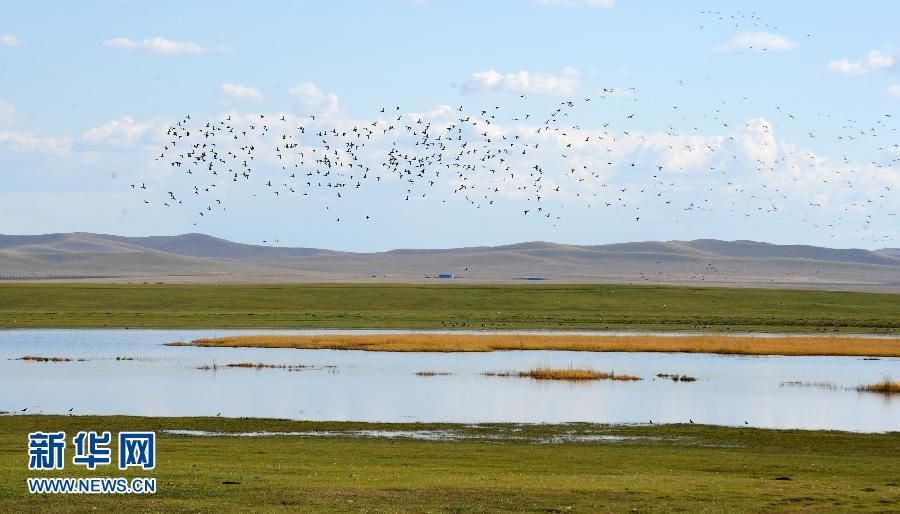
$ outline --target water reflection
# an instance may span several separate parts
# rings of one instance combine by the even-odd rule
[[[261,332],[217,330],[194,331],[118,330],[30,330],[0,332],[0,410],[53,413],[116,414],[173,416],[206,415],[269,417],[319,420],[489,422],[570,422],[663,423],[692,421],[713,424],[786,428],[836,429],[860,431],[900,430],[900,398],[854,391],[857,385],[879,381],[885,376],[900,377],[900,359],[867,360],[855,357],[765,357],[651,353],[602,353],[551,351],[518,351],[483,353],[387,353],[329,350],[166,347],[163,342]],[[525,370],[536,366],[581,367],[643,377],[642,382],[549,382],[526,379],[482,376],[484,372]],[[252,362],[305,367],[264,369],[221,368],[228,363]],[[13,360],[28,354],[72,358],[71,362],[37,362]],[[696,376],[696,382],[677,382],[655,376],[660,373]],[[434,371],[450,375],[416,376],[420,371]],[[269,331],[265,332],[314,334],[323,331]],[[808,387],[795,385],[825,383],[834,387]],[[219,365],[216,370],[199,371],[197,367]]]

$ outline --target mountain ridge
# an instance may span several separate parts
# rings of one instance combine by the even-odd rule
[[[137,237],[79,232],[32,235],[0,235],[0,279],[39,279],[97,277],[132,279],[251,281],[354,281],[365,280],[422,281],[441,273],[455,273],[457,280],[486,282],[518,280],[522,277],[538,277],[566,282],[655,283],[759,286],[834,287],[854,289],[900,291],[900,250],[837,249],[807,245],[781,245],[747,240],[727,241],[705,238],[688,241],[649,241],[592,245],[578,245],[536,241],[501,245],[437,249],[399,249],[377,252],[352,252],[303,247],[265,246],[234,242],[201,233]]]

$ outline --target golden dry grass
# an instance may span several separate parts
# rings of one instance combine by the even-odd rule
[[[50,357],[31,355],[27,355],[22,357],[16,360],[30,361],[43,362],[69,362],[73,360],[71,358],[59,357]]]
[[[627,374],[618,375],[612,372],[598,371],[587,369],[536,367],[527,371],[515,372],[511,371],[495,372],[488,372],[482,373],[483,376],[500,377],[509,377],[530,378],[538,380],[564,380],[575,381],[598,380],[633,381],[639,381],[643,378]]]
[[[873,384],[858,387],[857,390],[861,391],[888,394],[900,394],[900,381],[894,381],[888,378],[886,378],[880,382]]]
[[[221,368],[239,368],[262,369],[281,369],[296,370],[309,367],[306,365],[294,365],[276,364],[245,362],[235,363],[221,365],[203,365],[196,368],[200,370],[215,371]]]
[[[542,380],[605,380],[628,381],[638,381],[643,379],[632,375],[617,375],[612,372],[606,372],[587,369],[557,368],[537,367],[530,370],[518,373],[518,376]]]
[[[589,335],[542,335],[538,334],[516,335],[470,334],[378,334],[374,335],[330,335],[316,336],[270,335],[238,336],[195,340],[191,344],[204,347],[249,347],[272,348],[325,349],[400,352],[483,352],[507,350],[553,350],[615,352],[675,352],[754,355],[823,356],[865,356],[900,357],[900,339],[888,339],[823,336],[792,336],[760,337],[713,335],[669,336],[647,335],[621,336]],[[168,345],[179,346],[187,343],[177,342]]]
[[[259,369],[264,368],[274,368],[283,367],[283,366],[267,364],[263,363],[241,362],[243,363],[234,363],[225,365],[225,367],[234,368],[255,368]]]

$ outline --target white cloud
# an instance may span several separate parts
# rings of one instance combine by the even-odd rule
[[[890,54],[874,50],[869,52],[863,59],[855,61],[851,61],[847,59],[831,60],[827,66],[828,70],[835,73],[850,75],[860,75],[889,68],[898,63],[898,56],[894,54]]]
[[[9,130],[0,130],[0,145],[5,145],[14,151],[26,153],[36,153],[48,155],[61,155],[68,152],[71,148],[72,142],[70,137],[52,137],[42,136],[36,133],[26,133]]]
[[[779,146],[775,139],[771,123],[766,118],[754,118],[746,120],[742,127],[735,135],[737,145],[744,155],[757,164],[769,167],[773,166],[779,155]]]
[[[109,47],[120,48],[136,51],[142,51],[155,54],[195,54],[209,52],[218,48],[207,48],[193,42],[187,41],[173,41],[162,37],[158,37],[146,38],[140,41],[127,38],[116,38],[104,41],[104,45]]]
[[[615,0],[534,0],[536,4],[547,6],[578,7],[603,8],[612,8],[615,4]]]
[[[898,85],[893,85],[889,86],[885,92],[888,96],[891,96],[897,99],[900,99],[900,84],[896,84]]]
[[[231,99],[244,99],[256,101],[262,101],[262,93],[257,89],[251,87],[229,83],[225,83],[221,85],[221,92],[227,97]]]
[[[747,32],[735,36],[721,45],[713,49],[717,51],[732,52],[749,51],[784,51],[796,49],[797,43],[782,36],[767,32]]]
[[[7,33],[0,35],[0,43],[4,46],[19,46],[23,43],[18,37],[13,34]]]
[[[529,93],[553,95],[571,95],[580,88],[580,72],[573,68],[568,68],[560,75],[537,72],[521,71],[514,73],[503,74],[492,69],[490,70],[472,73],[471,77],[462,84],[462,91],[467,94],[492,92],[525,94]]]
[[[838,60],[834,60],[829,62],[827,66],[829,71],[836,73],[850,75],[857,75],[867,73],[867,71],[862,63],[858,61],[852,62],[847,59],[842,59]]]
[[[98,127],[92,128],[84,132],[81,140],[88,143],[101,144],[117,147],[129,147],[139,142],[150,142],[147,137],[152,134],[153,124],[146,122],[140,122],[129,116],[124,116],[117,120],[112,120]]]
[[[383,162],[393,149],[402,153],[405,167],[434,155],[435,147],[420,145],[424,126],[432,135],[459,130],[462,138],[443,139],[441,153],[460,157],[452,162],[428,165],[421,171],[435,181],[427,187],[428,198],[460,199],[484,207],[494,197],[533,202],[539,194],[543,212],[571,216],[592,205],[612,215],[627,213],[635,217],[693,223],[750,220],[759,225],[759,216],[772,215],[766,223],[807,218],[813,223],[834,223],[835,229],[851,227],[850,209],[877,217],[890,201],[880,199],[881,205],[866,204],[866,198],[883,198],[885,186],[900,187],[900,169],[897,164],[842,161],[798,147],[776,136],[776,124],[764,118],[732,119],[726,129],[707,133],[645,132],[615,123],[583,127],[547,127],[538,120],[509,122],[504,116],[489,121],[475,111],[459,112],[457,106],[441,106],[420,112],[395,112],[372,119],[351,119],[338,112],[332,117],[270,112],[263,113],[271,132],[260,131],[260,113],[225,112],[217,119],[246,135],[235,141],[227,135],[218,141],[217,152],[237,154],[240,146],[256,145],[256,178],[240,186],[215,176],[217,195],[231,195],[235,201],[263,182],[273,184],[255,192],[278,188],[283,196],[301,192],[293,181],[285,178],[285,169],[314,170],[321,155],[327,153],[332,162],[329,180],[360,179],[356,172],[370,167],[373,172],[361,181],[379,181],[379,195],[397,188],[404,196],[412,185],[396,174],[384,173]],[[156,160],[140,179],[167,185],[165,191],[191,191],[196,177]],[[302,110],[309,112],[338,111],[338,98],[308,83],[291,88],[290,93]],[[333,128],[361,146],[349,153],[344,145],[322,141],[316,134]],[[520,146],[504,154],[494,153],[505,161],[500,165],[477,149],[485,144],[495,150],[512,143]],[[179,140],[178,147],[209,141],[203,131],[191,131],[190,139]],[[312,186],[301,193],[320,198],[335,210],[331,192],[319,192]],[[443,173],[446,166],[469,170],[464,173]],[[370,195],[365,187],[345,195]],[[284,133],[296,146],[287,151]],[[851,188],[843,187],[850,179],[862,186]],[[539,183],[531,170],[539,164]],[[207,120],[196,119],[193,126],[203,126]],[[360,128],[361,134],[350,135],[353,128]],[[410,194],[410,203],[421,195]],[[305,126],[305,135],[295,128]]]
[[[0,126],[5,125],[12,121],[15,116],[15,107],[10,104],[0,101]]]
[[[289,89],[289,95],[296,100],[295,106],[298,111],[306,113],[317,113],[325,115],[332,115],[337,113],[339,105],[338,97],[332,93],[324,93],[320,90],[312,83],[303,83]]]
[[[44,136],[36,132],[23,132],[3,127],[10,126],[16,115],[16,108],[12,105],[0,100],[0,148],[7,148],[16,152],[50,155],[61,155],[71,150],[72,142],[71,137],[60,137]]]

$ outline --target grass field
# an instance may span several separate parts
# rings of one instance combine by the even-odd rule
[[[516,511],[539,512],[699,512],[776,511],[799,512],[886,512],[900,506],[900,434],[863,434],[723,428],[691,425],[649,426],[544,425],[506,426],[381,425],[208,418],[171,418],[0,416],[0,512],[152,511],[157,512],[477,512]],[[89,472],[68,462],[62,472],[27,471],[27,432],[37,430],[65,430],[70,438],[77,430],[110,430],[114,434],[122,430],[199,429],[228,432],[260,431],[446,430],[476,438],[471,440],[440,441],[342,436],[194,437],[159,434],[155,471],[117,471],[114,465]],[[28,476],[156,476],[159,492],[147,496],[29,495],[24,487]],[[636,438],[612,442],[546,442],[573,433]]]
[[[239,347],[352,350],[398,352],[485,352],[507,350],[539,350],[613,352],[666,352],[752,355],[835,356],[867,356],[900,357],[900,339],[824,336],[784,336],[780,337],[713,335],[687,335],[679,336],[637,335],[621,336],[611,335],[457,334],[417,334],[328,335],[316,336],[294,335],[264,335],[232,336],[191,341],[188,345],[204,347]],[[186,342],[169,342],[169,346],[186,346]]]
[[[531,284],[506,286],[306,284],[288,285],[190,285],[65,283],[56,284],[0,283],[0,328],[61,327],[206,328],[397,328],[420,329],[659,329],[677,330],[894,333],[900,331],[900,294],[677,287]]]

